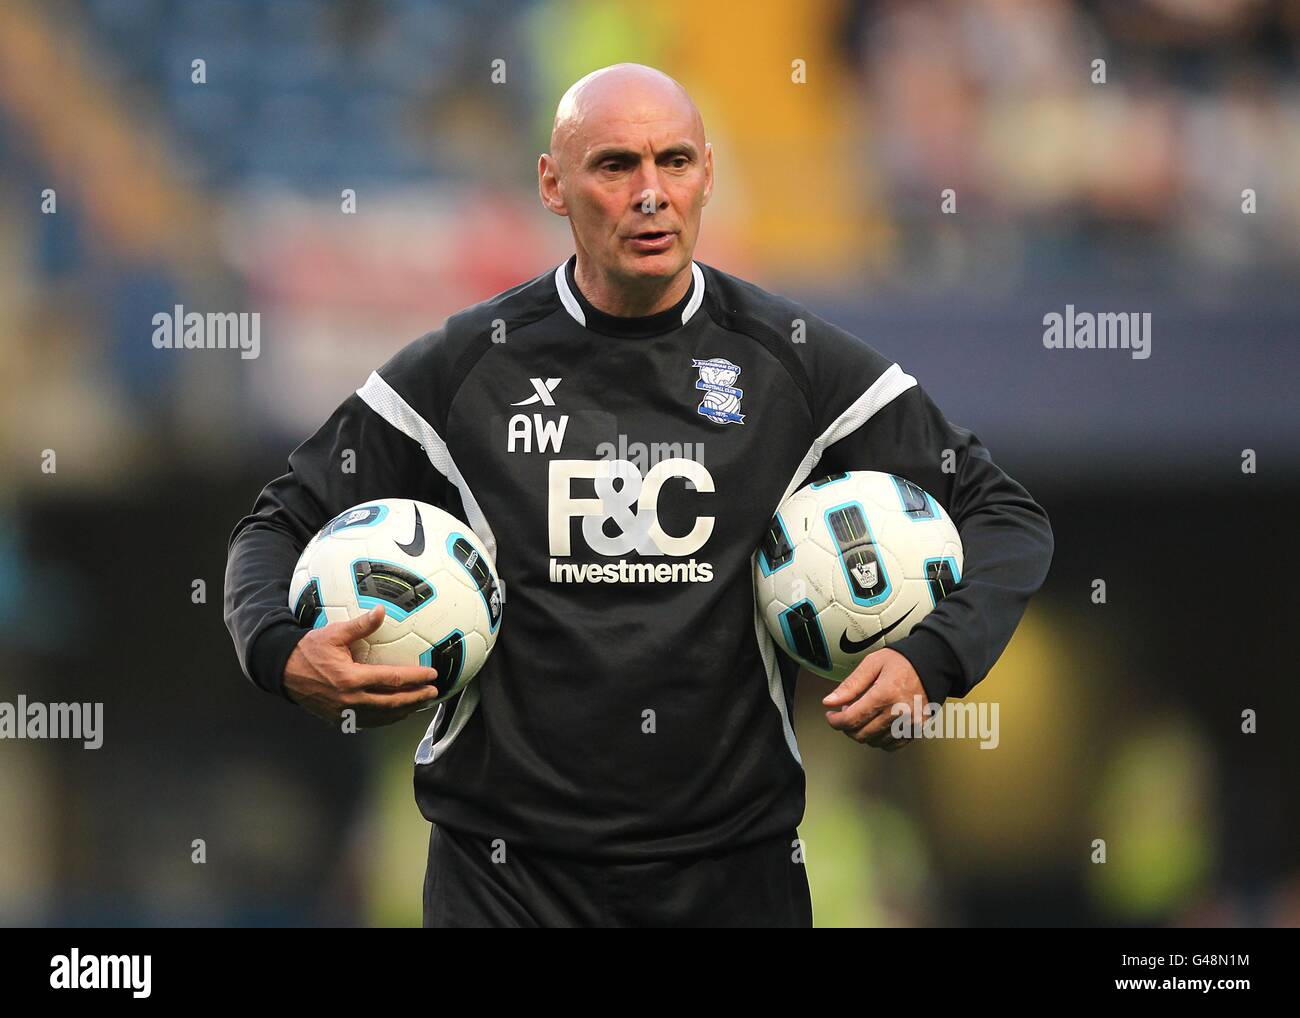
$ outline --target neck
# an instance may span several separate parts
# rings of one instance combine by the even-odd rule
[[[595,308],[611,316],[624,317],[641,317],[655,314],[671,308],[683,298],[693,280],[690,261],[672,277],[649,277],[631,280],[602,274],[594,270],[579,248],[574,268],[574,277],[583,296]]]

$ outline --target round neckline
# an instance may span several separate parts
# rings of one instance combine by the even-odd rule
[[[681,299],[670,308],[652,315],[627,317],[611,315],[594,307],[582,293],[575,279],[576,253],[565,263],[564,274],[570,290],[582,311],[585,326],[593,331],[609,336],[633,338],[643,338],[668,332],[683,325],[683,317],[696,291],[696,281],[693,273],[688,289]]]

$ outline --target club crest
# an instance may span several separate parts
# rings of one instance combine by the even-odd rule
[[[699,372],[699,378],[695,383],[695,389],[704,391],[705,395],[697,409],[698,413],[719,425],[734,423],[743,424],[745,415],[739,412],[743,390],[734,385],[741,371],[739,366],[723,358],[693,359],[692,364]]]

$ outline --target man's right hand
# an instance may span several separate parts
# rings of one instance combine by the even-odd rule
[[[355,710],[358,727],[373,727],[391,724],[404,718],[439,695],[433,683],[437,676],[436,669],[419,666],[396,666],[356,663],[351,654],[350,645],[375,632],[383,622],[386,613],[380,605],[354,619],[332,623],[306,633],[285,664],[284,687],[292,699],[311,713],[331,723],[338,723],[345,709]]]

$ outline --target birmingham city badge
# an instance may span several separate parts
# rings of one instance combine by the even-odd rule
[[[743,424],[745,415],[739,412],[743,390],[734,385],[741,371],[739,366],[723,358],[693,359],[693,366],[699,370],[699,378],[695,383],[695,388],[706,392],[697,409],[698,413],[719,425],[734,423]]]

